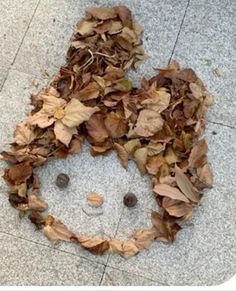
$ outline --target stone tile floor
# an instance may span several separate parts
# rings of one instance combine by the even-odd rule
[[[19,221],[15,211],[9,206],[5,191],[6,187],[1,179],[0,188],[0,285],[214,285],[222,283],[234,275],[236,267],[236,202],[235,185],[236,163],[235,159],[236,143],[235,58],[235,22],[236,2],[224,0],[209,1],[201,0],[153,0],[149,1],[135,0],[131,1],[123,0],[122,3],[128,5],[144,28],[144,46],[149,57],[136,72],[129,73],[135,85],[143,74],[150,77],[152,68],[164,65],[174,58],[178,60],[182,66],[191,66],[205,82],[208,89],[215,96],[215,102],[207,116],[208,123],[205,135],[209,145],[209,157],[214,173],[214,188],[206,192],[189,225],[180,232],[173,246],[154,242],[149,249],[130,259],[124,259],[117,255],[94,256],[73,245],[64,244],[52,245],[25,220]],[[112,0],[26,0],[8,0],[0,2],[0,52],[0,147],[11,140],[12,132],[17,122],[21,120],[30,109],[28,96],[49,81],[44,70],[51,76],[64,61],[64,56],[76,20],[82,16],[86,7],[97,5],[113,5],[119,2]],[[75,230],[86,233],[112,236],[127,237],[134,228],[148,224],[148,215],[155,206],[150,189],[150,183],[147,177],[141,178],[134,164],[130,163],[126,171],[121,169],[114,155],[92,159],[87,152],[85,144],[81,154],[63,161],[55,161],[37,170],[43,181],[42,194],[50,204],[50,211],[69,225]],[[95,189],[103,194],[105,200],[103,216],[89,217],[82,211],[85,194]],[[71,176],[71,187],[65,192],[58,191],[53,185],[54,178],[62,170]],[[132,210],[124,209],[122,205],[122,195],[128,189],[137,193],[140,203]],[[36,87],[31,82],[36,79],[40,86]],[[5,165],[1,161],[1,168]]]

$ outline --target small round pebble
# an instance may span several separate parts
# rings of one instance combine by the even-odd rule
[[[68,175],[63,173],[61,173],[57,176],[56,181],[56,185],[60,188],[66,188],[68,185],[70,179]]]
[[[129,192],[124,196],[123,200],[124,204],[128,207],[134,207],[137,203],[138,200],[137,199],[136,195],[131,192]]]

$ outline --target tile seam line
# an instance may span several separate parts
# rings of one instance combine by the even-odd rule
[[[236,130],[236,127],[224,124],[220,122],[215,121],[207,120],[208,123],[219,125],[225,127]]]
[[[22,45],[26,35],[29,29],[33,19],[37,10],[41,0],[38,0],[37,4],[30,19],[29,23],[25,31],[21,41],[18,47],[17,51],[13,60],[11,63],[11,65],[13,65],[15,61],[17,56],[18,56],[19,51]]]
[[[79,255],[63,250],[56,248],[54,248],[45,244],[30,240],[7,232],[0,230],[0,234],[5,234],[5,235],[13,237],[20,240],[26,241],[30,243],[44,247],[45,247],[51,250],[55,250],[59,252],[63,253],[84,259],[87,261],[103,266],[104,266],[104,270],[107,266],[108,267],[112,269],[117,270],[122,272],[126,272],[126,270],[118,268],[112,265],[106,265],[100,262],[93,261],[93,260],[83,256]],[[141,275],[134,272],[127,272],[134,275],[139,276],[146,279],[161,285],[166,285],[166,283],[158,281],[156,281],[148,277],[144,276]],[[101,282],[102,284],[102,279]]]
[[[155,283],[159,284],[159,286],[170,286],[165,283],[158,281],[156,281],[150,278],[139,274],[135,272],[131,272],[123,269],[120,269],[116,267],[108,265],[107,267],[108,267],[115,270],[127,273],[133,275],[143,278]],[[148,286],[150,285],[146,285],[144,286]],[[156,286],[158,286],[157,284]]]
[[[7,71],[6,77],[4,79],[2,84],[0,88],[0,92],[1,92],[4,85],[8,77],[11,67],[14,63],[21,47],[27,33],[29,29],[31,23],[35,15],[37,9],[41,0],[38,0],[37,4],[35,8],[31,17],[28,25],[20,42],[14,57],[13,61],[11,62]]]
[[[182,25],[183,27],[184,22],[187,12],[187,10],[190,4],[190,0],[188,0],[186,5],[183,17],[180,25],[179,30],[177,34],[177,36],[172,50],[171,55],[169,59],[168,64],[172,61],[172,58],[177,44],[181,30],[182,30]]]
[[[103,273],[100,280],[99,285],[100,287],[103,281],[106,270],[107,267],[111,256],[111,252],[108,256],[107,260],[105,264],[105,269],[104,267]],[[124,209],[124,207],[123,207],[119,218],[117,226],[115,232],[114,236],[116,237],[120,223],[123,213]]]
[[[93,260],[81,255],[78,255],[64,250],[53,247],[50,246],[43,243],[40,243],[26,238],[9,233],[4,231],[0,230],[0,234],[4,234],[8,236],[10,236],[20,240],[26,241],[30,243],[44,247],[45,247],[51,250],[55,250],[59,252],[74,256],[75,257],[83,259],[92,263],[100,265],[104,267],[105,267],[105,264],[101,262],[93,261]]]

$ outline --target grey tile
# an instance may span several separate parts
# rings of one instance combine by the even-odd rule
[[[104,274],[103,279],[101,283],[102,286],[151,286],[157,286],[162,285],[150,279],[146,278],[142,276],[138,276],[132,273],[131,273],[108,267],[107,267]]]
[[[1,139],[0,150],[4,144],[12,141],[12,136],[15,125],[21,121],[31,109],[30,102],[30,94],[35,93],[41,87],[46,84],[46,80],[37,79],[30,75],[13,70],[10,69],[8,76],[0,93],[0,106],[1,110],[0,121],[0,141]],[[31,83],[35,80],[38,84],[38,87],[36,87]]]
[[[149,249],[145,250],[136,256],[128,259],[125,259],[118,255],[111,255],[108,265],[142,276],[146,277],[166,285],[216,285],[224,282],[234,275],[236,266],[236,219],[234,214],[236,210],[236,198],[234,188],[229,185],[225,186],[215,185],[213,189],[205,193],[202,199],[201,204],[195,211],[188,225],[184,225],[182,230],[178,233],[176,241],[172,244],[166,244],[153,242]],[[118,230],[117,237],[124,238],[136,228],[142,225],[146,225],[150,223],[147,219],[147,215],[145,211],[141,212],[126,212],[123,216]]]
[[[27,28],[39,0],[31,0],[27,1],[21,0],[7,0],[5,1],[1,1],[0,6],[0,13],[1,17],[0,22],[0,38],[1,36],[0,49],[1,53],[0,58],[1,67],[4,66],[8,67],[13,60]]]
[[[235,90],[236,82],[235,77],[236,69],[235,65],[236,57],[235,42],[236,38],[235,33],[235,18],[236,2],[224,0],[210,1],[199,0],[201,1],[191,1],[179,37],[173,58],[179,60],[181,65],[191,67],[195,69],[200,78],[204,81],[208,89],[214,96],[215,100],[214,104],[210,110],[207,118],[212,121],[220,122],[227,125],[236,126],[236,108]],[[213,70],[217,68],[221,76],[214,75]]]
[[[236,169],[235,157],[236,147],[236,129],[225,126],[217,125],[219,124],[208,123],[206,126],[206,130],[205,135],[208,146],[208,158],[212,168],[214,178],[214,182],[228,187],[227,185],[236,186],[236,181],[235,177]]]
[[[56,7],[47,7],[47,3],[51,3],[51,1],[42,1],[40,3],[19,51],[13,66],[17,70],[38,76],[39,77],[50,77],[56,73],[60,65],[62,65],[65,61],[65,57],[66,51],[69,45],[69,40],[72,34],[72,28],[66,23],[58,21],[54,21],[57,11]],[[59,6],[60,1],[57,1]]]
[[[99,285],[104,268],[104,266],[100,265],[78,257],[32,243],[7,235],[0,233],[0,242],[1,246],[0,251],[0,266],[1,270],[0,275],[0,285],[39,285],[37,286],[46,285],[67,285]]]
[[[73,28],[77,20],[83,16],[86,8],[90,6],[109,5],[117,5],[117,1],[109,0],[104,1],[98,0],[80,1],[79,6],[77,1],[73,0],[67,1],[64,0],[60,1],[55,0],[51,1],[42,0],[38,8],[15,62],[14,67],[22,71],[41,75],[45,68],[50,75],[56,72],[56,68],[60,65],[64,63],[64,56],[68,47],[68,42],[71,36]],[[181,22],[187,2],[187,0],[177,1],[154,1],[156,2],[136,0],[133,2],[126,0],[121,3],[130,7],[134,15],[144,28],[144,33],[143,37],[145,50],[149,58],[143,62],[136,73],[130,73],[135,85],[142,75],[153,75],[152,68],[167,64],[176,39]]]

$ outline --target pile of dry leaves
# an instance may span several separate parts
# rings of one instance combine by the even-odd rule
[[[212,175],[207,159],[207,145],[205,139],[198,139],[204,130],[204,116],[208,106],[212,103],[212,98],[206,91],[202,82],[191,69],[180,69],[177,63],[173,62],[165,68],[156,69],[157,74],[149,80],[143,78],[139,89],[132,87],[132,82],[125,76],[125,71],[130,68],[135,69],[144,56],[141,39],[141,27],[132,18],[130,10],[123,6],[111,8],[93,8],[87,9],[85,18],[78,22],[67,55],[66,65],[61,67],[49,86],[30,98],[34,108],[28,117],[22,122],[18,124],[14,132],[14,141],[8,150],[1,153],[4,159],[11,162],[11,166],[5,170],[4,179],[9,185],[9,201],[12,206],[20,211],[21,216],[27,213],[30,221],[43,231],[49,240],[56,242],[60,240],[76,242],[94,254],[99,254],[105,251],[117,252],[126,256],[134,255],[149,245],[152,239],[172,243],[180,227],[178,223],[180,219],[188,219],[201,198],[203,189],[212,185]],[[90,144],[90,153],[94,156],[105,154],[114,149],[122,166],[125,167],[129,159],[134,159],[142,175],[147,173],[151,176],[155,198],[160,207],[160,214],[153,211],[151,215],[152,228],[136,230],[131,237],[125,241],[78,235],[68,230],[66,226],[51,215],[43,216],[42,212],[47,209],[47,203],[38,196],[40,188],[39,180],[33,169],[54,158],[65,158],[68,154],[79,153],[81,142],[85,137]]]

